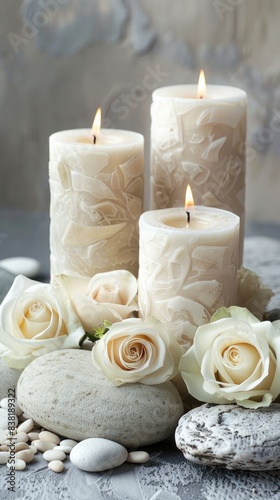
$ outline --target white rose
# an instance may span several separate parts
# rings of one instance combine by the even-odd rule
[[[57,349],[77,347],[80,339],[85,333],[67,297],[55,294],[51,285],[40,283],[19,275],[15,279],[11,288],[0,306],[0,354],[11,368],[22,369],[38,356]]]
[[[178,364],[183,353],[183,349],[159,321],[153,318],[144,320],[136,318],[132,318],[113,324],[105,336],[98,340],[92,350],[93,363],[99,370],[103,372],[104,376],[118,386],[127,383],[132,383],[139,382],[150,385],[162,383],[173,378],[178,372]]]
[[[137,281],[133,274],[125,270],[116,270],[114,271],[96,274],[93,278],[78,277],[67,275],[61,275],[55,276],[53,281],[54,285],[63,287],[68,294],[75,309],[86,332],[90,333],[94,333],[94,329],[100,326],[106,320],[112,323],[118,322],[130,316],[132,312],[138,310],[137,297]]]
[[[271,289],[265,286],[256,273],[248,269],[242,267],[238,272],[238,305],[246,308],[254,315],[261,320],[265,311],[266,307],[274,293]]]
[[[190,394],[200,401],[213,403],[224,404],[235,402],[241,406],[251,408],[256,408],[269,405],[280,394],[280,330],[278,326],[279,322],[272,323],[268,321],[261,322],[247,310],[236,306],[228,308],[222,308],[215,314],[211,323],[198,328],[192,346],[182,358],[179,367]]]

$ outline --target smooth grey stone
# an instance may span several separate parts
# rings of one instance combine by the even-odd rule
[[[22,274],[23,275],[30,278],[33,278],[39,274],[40,270],[40,264],[38,260],[32,258],[26,257],[11,257],[4,259],[0,260],[0,267],[13,274],[16,275]]]
[[[4,399],[4,398],[8,397],[12,398],[15,394],[14,390],[15,391],[18,379],[21,373],[21,371],[13,369],[10,368],[4,361],[0,356],[0,400]]]
[[[150,444],[161,441],[173,434],[179,419],[184,412],[181,398],[176,388],[169,381],[159,385],[129,384],[116,387],[94,368],[91,357],[91,352],[77,349],[70,349],[52,352],[38,358],[25,368],[19,380],[17,388],[17,400],[24,412],[28,414],[38,424],[47,429],[65,437],[80,441],[84,439],[96,437],[105,438],[119,443],[126,447],[136,447]]]
[[[256,471],[280,469],[280,404],[273,404],[266,408],[246,409],[233,404],[227,405],[221,405],[205,404],[190,411],[181,418],[175,433],[176,446],[183,452],[186,459],[196,463],[229,469],[239,469]]]

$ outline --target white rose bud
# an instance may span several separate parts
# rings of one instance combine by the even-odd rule
[[[59,275],[54,277],[53,281],[53,285],[62,287],[69,297],[75,309],[86,332],[90,333],[94,333],[95,328],[99,327],[105,320],[112,323],[117,322],[129,317],[133,312],[138,310],[137,297],[137,281],[133,274],[125,270],[116,270],[114,271],[96,274],[93,278],[78,277],[67,275]]]

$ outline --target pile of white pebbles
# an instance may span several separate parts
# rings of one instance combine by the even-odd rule
[[[128,452],[125,447],[117,443],[107,439],[97,438],[92,438],[86,439],[80,442],[70,439],[61,439],[57,434],[41,428],[27,415],[23,413],[16,400],[17,399],[5,398],[0,401],[0,465],[5,465],[10,469],[17,471],[24,470],[28,463],[32,462],[36,454],[40,451],[43,455],[43,459],[48,463],[48,468],[52,471],[60,474],[64,469],[64,462],[70,455],[70,461],[77,467],[85,471],[94,472],[107,470],[118,466],[125,462],[138,463],[146,463],[150,458],[149,454],[144,451],[134,451]],[[13,411],[11,416],[11,403]]]

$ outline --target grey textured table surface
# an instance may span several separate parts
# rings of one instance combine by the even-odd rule
[[[227,500],[269,500],[280,500],[280,472],[251,472],[231,471],[196,465],[186,461],[174,445],[174,439],[144,448],[151,453],[151,460],[143,465],[125,464],[119,468],[102,473],[88,473],[80,471],[68,462],[64,472],[59,475],[50,472],[41,457],[37,457],[31,465],[24,471],[16,473],[16,493],[7,492],[7,470],[4,466],[0,468],[0,499],[51,500]],[[19,211],[0,210],[0,258],[22,255],[36,258],[41,262],[42,272],[39,278],[47,281],[49,272],[48,214],[35,214]],[[247,226],[244,254],[244,265],[258,273],[265,283],[276,292],[270,304],[269,308],[280,307],[280,240],[280,226],[274,225],[257,224]],[[2,287],[8,288],[13,277],[5,272],[0,278]]]

